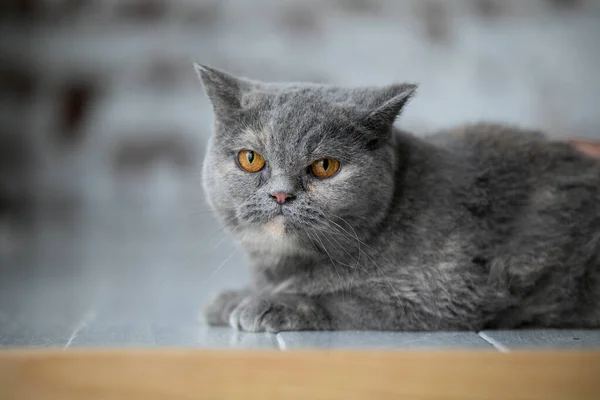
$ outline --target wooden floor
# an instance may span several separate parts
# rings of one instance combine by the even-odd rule
[[[0,396],[8,400],[61,399],[120,399],[127,400],[252,398],[269,399],[471,399],[514,399],[561,400],[598,399],[600,394],[600,352],[520,352],[508,354],[493,352],[330,352],[216,351],[180,350],[144,351],[45,351],[0,351]]]

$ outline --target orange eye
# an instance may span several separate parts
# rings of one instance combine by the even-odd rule
[[[241,150],[238,154],[238,161],[240,166],[245,170],[249,172],[257,172],[261,170],[265,165],[265,161],[263,157],[259,154],[251,150]]]
[[[322,179],[332,177],[339,169],[340,164],[338,160],[327,158],[321,159],[312,163],[311,168],[312,173],[317,177]]]

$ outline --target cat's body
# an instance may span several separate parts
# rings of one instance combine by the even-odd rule
[[[253,270],[254,281],[250,288],[221,294],[207,308],[207,321],[252,331],[326,329],[440,330],[524,327],[600,327],[600,163],[564,143],[549,141],[540,134],[497,125],[474,125],[420,139],[392,128],[394,119],[415,88],[406,84],[380,88],[347,89],[312,85],[268,85],[234,78],[221,72],[203,67],[199,71],[216,111],[216,130],[205,161],[204,180],[210,203],[246,250]],[[235,164],[236,154],[246,148],[261,154],[267,162],[260,172],[248,173]],[[340,171],[326,179],[316,179],[306,170],[312,161],[326,157],[340,161]],[[287,192],[291,197],[280,205],[272,193]]]

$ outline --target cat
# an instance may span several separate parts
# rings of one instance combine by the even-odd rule
[[[211,102],[215,121],[203,167],[203,183],[209,204],[245,251],[251,265],[252,283],[245,288],[222,292],[208,304],[204,314],[209,325],[229,325],[237,330],[274,332],[294,330],[391,330],[414,331],[499,329],[531,327],[578,328],[600,327],[600,163],[564,142],[552,141],[540,132],[495,124],[472,124],[420,138],[394,127],[395,121],[417,89],[413,84],[393,84],[377,87],[345,87],[305,83],[267,83],[234,76],[218,69],[196,65],[196,69]]]

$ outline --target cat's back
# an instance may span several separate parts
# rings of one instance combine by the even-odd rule
[[[474,221],[475,226],[485,225],[503,232],[510,232],[516,229],[548,229],[558,224],[562,230],[584,229],[600,231],[600,160],[587,155],[565,142],[550,139],[540,132],[496,124],[471,124],[425,137],[426,146],[420,146],[420,160],[431,166],[425,169],[434,171],[436,185],[427,187],[427,193],[435,191],[444,203],[451,201],[455,217],[463,221]],[[425,181],[419,177],[418,183]],[[530,221],[530,226],[522,227]]]
[[[473,124],[462,126],[427,137],[428,141],[449,151],[479,171],[497,172],[507,175],[516,174],[524,178],[532,178],[537,180],[543,177],[555,182],[557,178],[573,178],[595,180],[600,179],[600,160],[591,157],[578,150],[565,141],[551,140],[539,131],[522,129],[508,125],[492,124]]]
[[[479,226],[486,226],[489,234],[500,241],[526,235],[543,240],[553,236],[553,241],[565,243],[567,238],[579,237],[583,241],[592,236],[597,237],[597,246],[600,253],[600,161],[584,154],[566,142],[549,139],[539,132],[519,129],[511,126],[488,124],[472,124],[429,137],[430,143],[442,148],[458,163],[462,164],[461,176],[454,176],[453,182],[462,182],[457,192],[462,200],[457,205],[466,204],[464,213]]]
[[[567,142],[549,139],[540,132],[520,129],[510,126],[483,124],[476,124],[462,127],[446,133],[444,142],[439,138],[434,140],[467,165],[473,176],[471,184],[487,192],[489,203],[502,203],[507,207],[562,213],[572,213],[571,220],[589,221],[600,218],[600,160],[591,157],[578,150]],[[596,220],[598,230],[600,230],[600,220]]]
[[[600,160],[587,155],[565,142],[549,139],[539,132],[522,130],[507,126],[478,124],[466,126],[430,137],[430,142],[445,149],[448,153],[468,166],[469,176],[463,195],[466,215],[472,220],[482,259],[490,260],[490,274],[497,277],[504,276],[511,282],[511,292],[521,294],[533,304],[554,304],[556,309],[532,306],[506,316],[506,321],[536,321],[548,325],[568,325],[572,319],[587,321],[591,327],[600,323],[600,244]],[[530,286],[537,281],[546,282],[533,292]]]

